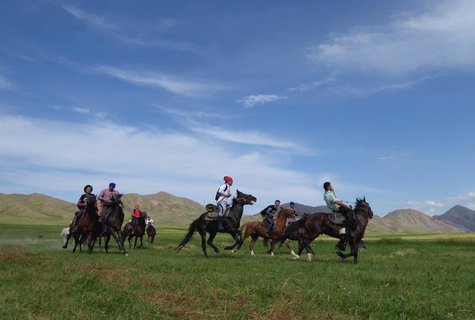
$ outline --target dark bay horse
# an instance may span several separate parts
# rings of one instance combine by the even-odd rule
[[[104,246],[107,254],[108,252],[108,246],[111,236],[113,237],[117,244],[120,252],[125,255],[127,254],[124,245],[124,238],[121,231],[124,218],[123,204],[121,199],[122,195],[111,195],[110,203],[103,208],[103,214],[102,219],[105,219],[105,216],[107,216],[107,220],[105,224],[103,221],[104,227],[102,234],[106,237]]]
[[[253,248],[255,244],[259,237],[264,238],[264,244],[267,246],[268,241],[271,240],[271,247],[268,253],[272,256],[274,255],[275,247],[278,238],[283,235],[287,225],[287,219],[295,216],[294,210],[289,209],[282,209],[278,214],[276,218],[275,226],[272,230],[270,235],[267,235],[267,227],[264,226],[261,221],[256,221],[248,222],[245,226],[245,231],[242,240],[243,243],[249,236],[252,239],[249,246],[250,251],[251,255],[255,255]],[[293,257],[297,256],[290,246],[288,239],[285,240],[284,243]]]
[[[150,224],[146,227],[146,231],[148,238],[148,243],[152,243],[151,244],[154,242],[155,234],[156,236],[156,231],[155,227],[151,224]]]
[[[321,234],[325,234],[335,238],[341,239],[342,235],[339,234],[339,230],[344,226],[338,226],[331,223],[327,213],[317,213],[305,216],[288,227],[284,235],[278,240],[282,242],[298,231],[299,247],[298,256],[300,256],[303,250],[316,238]],[[372,209],[365,199],[357,199],[354,211],[354,219],[351,219],[351,227],[347,230],[351,252],[346,254],[340,251],[336,253],[342,258],[345,259],[352,256],[354,257],[354,262],[356,265],[358,256],[360,245],[365,233],[365,230],[369,220],[373,217]]]
[[[137,240],[140,239],[140,245],[137,247],[140,248],[143,246],[143,238],[145,231],[146,223],[145,225],[145,220],[147,217],[147,212],[143,211],[140,216],[137,220],[137,225],[133,226],[131,222],[128,222],[124,227],[122,235],[125,240],[126,237],[129,243],[129,250],[131,247],[131,240],[134,236],[135,237],[134,246],[134,250],[137,246]]]
[[[70,232],[63,247],[63,248],[67,248],[68,243],[70,238],[73,237],[75,241],[75,245],[72,252],[75,252],[78,244],[81,252],[83,239],[87,239],[88,249],[88,253],[92,253],[94,243],[100,230],[99,216],[98,216],[96,208],[96,197],[91,194],[85,198],[86,205],[83,216],[76,222],[71,224],[70,228]]]
[[[223,224],[223,230],[218,230],[218,220],[207,220],[208,211],[202,214],[190,224],[188,231],[185,237],[177,247],[177,251],[181,250],[192,238],[197,230],[201,237],[201,244],[204,255],[208,258],[207,250],[207,244],[213,248],[216,254],[220,254],[219,250],[213,243],[215,236],[219,232],[229,233],[235,241],[234,245],[224,248],[227,250],[232,249],[243,242],[241,240],[240,221],[243,213],[244,207],[247,203],[251,205],[258,200],[250,194],[245,194],[237,190],[237,194],[229,211],[223,219],[222,226]],[[209,237],[206,242],[206,233],[209,233]]]

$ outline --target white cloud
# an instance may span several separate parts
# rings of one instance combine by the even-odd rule
[[[394,19],[388,25],[369,27],[359,27],[345,34],[336,35],[332,33],[327,41],[316,46],[309,55],[310,59],[337,69],[346,71],[355,70],[359,72],[377,74],[385,76],[400,76],[423,70],[436,70],[448,68],[471,69],[475,66],[475,33],[470,31],[475,29],[475,2],[467,0],[439,2],[428,11],[420,14],[402,15]]]
[[[336,74],[334,71],[330,76],[324,79],[311,82],[312,83],[303,84],[297,85],[299,86],[289,88],[288,90],[294,92],[306,92],[314,89],[320,87],[333,84],[336,80]]]
[[[279,138],[272,137],[259,131],[240,131],[242,130],[231,131],[220,127],[206,126],[195,127],[190,127],[191,130],[223,141],[247,145],[263,146],[283,150],[289,150],[303,154],[312,153],[309,149],[292,141],[289,141]]]
[[[90,113],[90,109],[86,107],[76,107],[72,108],[73,111],[81,114],[86,114]]]
[[[306,173],[288,169],[280,159],[256,152],[238,151],[242,148],[230,147],[218,140],[210,138],[206,139],[196,133],[188,134],[148,128],[138,128],[105,122],[73,123],[40,120],[1,114],[0,136],[10,138],[0,140],[0,192],[19,192],[23,193],[40,192],[74,201],[86,183],[91,183],[98,191],[111,180],[117,182],[119,190],[124,193],[135,192],[143,194],[155,193],[162,190],[202,202],[212,200],[214,192],[224,175],[234,176],[236,187],[254,195],[258,198],[259,204],[251,210],[256,210],[271,202],[277,197],[284,201],[290,199],[304,203],[315,203],[315,190],[314,179]]]
[[[243,104],[244,107],[249,108],[259,104],[263,104],[281,100],[284,99],[288,99],[286,98],[288,97],[271,94],[259,94],[255,95],[250,95],[246,96],[239,100],[238,101],[238,102]]]
[[[117,27],[113,24],[108,22],[103,18],[97,15],[92,14],[72,5],[64,5],[62,8],[77,19],[82,21],[102,31],[108,31],[117,30]]]
[[[0,75],[0,89],[11,91],[15,90],[15,86],[6,78],[4,76]]]
[[[106,66],[100,66],[94,69],[99,72],[136,85],[158,87],[172,93],[190,97],[198,97],[205,96],[215,91],[224,89],[224,87],[216,84],[207,83],[202,81],[192,81],[179,79],[160,73],[149,73],[132,71]]]

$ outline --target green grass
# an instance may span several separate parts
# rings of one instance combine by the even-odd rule
[[[343,261],[335,255],[335,240],[324,238],[313,243],[316,256],[312,262],[290,261],[289,256],[282,247],[274,257],[267,256],[261,242],[256,245],[257,258],[248,254],[248,240],[237,255],[223,251],[221,256],[203,258],[198,235],[178,254],[173,250],[186,232],[180,229],[159,229],[155,244],[139,250],[130,250],[128,257],[119,255],[115,244],[108,256],[101,247],[91,255],[61,249],[62,241],[58,238],[62,227],[0,225],[0,319],[272,319],[475,319],[475,307],[473,301],[475,294],[475,234],[458,235],[378,236],[367,238],[368,249],[361,252],[359,265],[353,265],[352,261]],[[230,236],[220,235],[215,242],[221,248],[232,242]]]

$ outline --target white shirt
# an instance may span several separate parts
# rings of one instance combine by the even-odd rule
[[[224,200],[225,199],[230,199],[231,197],[231,186],[230,186],[226,183],[222,184],[218,190],[219,195],[220,195],[217,201],[218,203]]]
[[[146,220],[146,225],[153,224],[154,221],[152,220],[154,219],[148,218]]]

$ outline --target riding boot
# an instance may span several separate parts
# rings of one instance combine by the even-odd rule
[[[224,216],[225,215],[221,215],[219,216],[218,217],[218,230],[224,230],[223,224]]]

